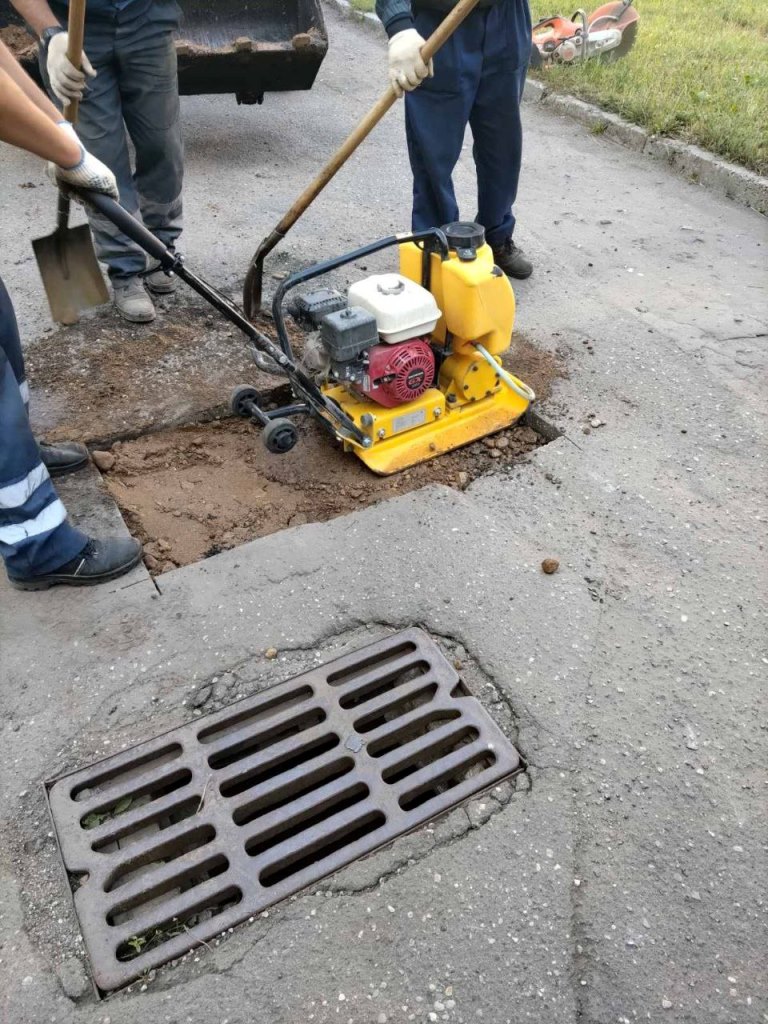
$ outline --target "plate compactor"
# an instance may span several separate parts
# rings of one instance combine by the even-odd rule
[[[514,292],[506,275],[495,265],[481,226],[470,223],[454,223],[440,230],[383,240],[332,261],[309,268],[286,279],[277,290],[271,311],[284,352],[293,358],[284,322],[285,308],[307,331],[302,361],[328,402],[355,427],[354,434],[333,429],[336,436],[376,474],[389,475],[510,426],[524,414],[535,397],[531,389],[501,367],[501,356],[510,348],[515,310]],[[390,245],[399,247],[399,273],[377,274],[351,284],[346,295],[326,287],[303,292],[287,303],[288,292],[320,276]],[[232,397],[233,412],[260,420],[254,390],[241,386]],[[270,450],[289,450],[297,436],[294,428],[282,434],[274,420],[266,425],[265,441]],[[302,389],[294,386],[296,397],[302,398]]]
[[[495,264],[481,226],[471,222],[386,238],[292,274],[280,283],[273,298],[272,315],[279,345],[255,327],[231,300],[188,268],[180,254],[168,249],[136,219],[106,195],[90,191],[74,191],[153,257],[167,273],[176,275],[247,336],[255,362],[287,378],[295,401],[281,408],[265,410],[255,387],[240,385],[231,397],[231,410],[261,426],[267,450],[280,455],[293,449],[300,436],[292,417],[309,413],[376,474],[392,474],[511,426],[525,413],[536,396],[529,387],[501,366],[501,356],[510,348],[515,310],[514,294],[508,278]],[[302,285],[387,248],[399,249],[399,272],[371,276],[351,285],[346,296],[327,288],[294,292]],[[295,359],[286,325],[287,312],[308,329],[302,363]]]

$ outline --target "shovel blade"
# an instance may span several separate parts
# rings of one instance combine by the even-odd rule
[[[32,241],[33,248],[53,318],[56,322],[67,325],[77,323],[82,310],[104,304],[109,301],[109,294],[94,251],[89,225],[81,225],[76,227],[56,230],[51,234]]]

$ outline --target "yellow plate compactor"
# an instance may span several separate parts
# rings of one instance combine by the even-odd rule
[[[394,473],[508,427],[523,415],[535,397],[531,389],[501,366],[501,357],[511,344],[515,307],[513,291],[507,278],[495,264],[480,225],[462,222],[435,229],[382,239],[294,274],[280,282],[273,299],[272,313],[279,344],[257,329],[228,297],[191,270],[179,253],[169,249],[109,196],[89,190],[76,190],[80,199],[103,215],[156,260],[166,273],[180,278],[247,337],[256,365],[287,377],[295,401],[281,408],[265,410],[254,387],[238,386],[231,398],[231,410],[260,424],[268,451],[282,454],[292,449],[300,436],[291,416],[309,413],[378,475]],[[296,295],[289,312],[308,329],[301,362],[294,357],[285,323],[287,295],[300,286],[387,248],[399,247],[400,272],[374,275],[352,284],[345,295],[324,286]]]
[[[331,432],[376,474],[392,474],[510,426],[524,414],[535,397],[532,389],[501,367],[501,356],[510,348],[516,303],[510,281],[496,265],[480,225],[458,222],[441,229],[388,238],[297,273],[280,283],[271,310],[285,357],[295,363],[285,325],[285,309],[308,330],[302,361],[324,401],[320,404],[284,365],[298,403],[265,414],[258,407],[258,396],[253,388],[239,387],[232,396],[232,411],[263,423],[266,446],[274,452],[289,451],[299,436],[288,416],[307,411],[316,414]],[[389,246],[399,247],[399,273],[376,274],[350,285],[346,295],[326,287],[314,287],[286,303],[288,291]]]

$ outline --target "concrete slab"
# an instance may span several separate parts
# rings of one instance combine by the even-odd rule
[[[765,946],[762,723],[765,697],[765,367],[764,218],[676,178],[668,170],[557,118],[536,106],[527,107],[528,145],[519,238],[536,260],[536,274],[518,288],[519,327],[540,344],[570,353],[570,374],[545,410],[570,432],[509,474],[482,479],[463,492],[432,488],[333,522],[289,530],[140,585],[74,594],[0,595],[2,737],[0,883],[3,947],[0,975],[7,1020],[135,1024],[140,1021],[270,1024],[428,1020],[606,1024],[639,1020],[763,1024],[768,1007],[763,955]],[[84,983],[76,927],[46,815],[41,781],[296,673],[316,661],[412,622],[425,625],[464,666],[475,691],[531,761],[529,788],[493,795],[362,863],[101,1005]],[[330,18],[333,50],[310,97],[269,98],[259,111],[238,110],[225,99],[187,101],[191,226],[187,241],[210,270],[233,274],[320,152],[372,101],[383,79],[383,50],[377,38]],[[286,259],[298,261],[402,226],[409,188],[400,126],[394,118],[379,130],[292,238]],[[36,300],[29,266],[19,265],[13,280],[31,320]],[[226,149],[228,190],[240,182],[241,211],[216,201]],[[468,149],[456,176],[467,213],[473,205]],[[203,238],[201,210],[217,214],[226,243]],[[545,556],[562,563],[553,577],[539,570]]]

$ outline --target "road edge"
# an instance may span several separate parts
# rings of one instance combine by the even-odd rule
[[[541,104],[560,115],[569,117],[588,127],[591,131],[657,161],[662,162],[691,183],[701,185],[749,207],[764,216],[768,216],[768,178],[725,160],[700,147],[671,138],[651,134],[645,129],[609,111],[566,94],[550,91],[544,83],[529,77],[526,82],[524,102]],[[323,0],[326,4],[347,18],[356,22],[366,29],[384,36],[384,31],[376,15],[355,10],[348,0]]]

